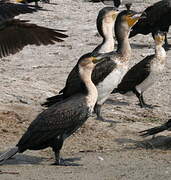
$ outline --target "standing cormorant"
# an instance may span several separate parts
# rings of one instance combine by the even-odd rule
[[[32,122],[25,133],[21,138],[16,146],[7,151],[0,156],[0,161],[2,164],[6,160],[13,156],[17,153],[22,153],[27,150],[38,150],[50,147],[52,148],[55,154],[55,164],[60,166],[60,151],[62,147],[64,140],[71,135],[78,129],[82,126],[85,121],[90,117],[93,111],[94,106],[97,100],[98,93],[96,88],[91,79],[92,70],[95,66],[95,64],[100,62],[104,60],[103,56],[99,56],[93,57],[90,52],[89,54],[83,55],[79,60],[77,64],[77,68],[79,73],[80,79],[84,87],[82,92],[76,94],[60,102],[55,104],[38,115],[36,119]]]
[[[141,61],[135,65],[126,73],[121,82],[118,86],[112,93],[118,93],[127,95],[131,95],[130,92],[132,92],[136,95],[139,100],[141,108],[142,107],[151,107],[151,105],[147,105],[144,101],[143,97],[143,93],[156,82],[158,81],[158,79],[163,71],[165,67],[166,59],[166,53],[163,47],[162,46],[164,43],[165,36],[164,32],[157,31],[154,36],[155,44],[155,54],[147,56]]]
[[[145,11],[144,11],[147,17],[146,19],[142,19],[138,21],[138,22],[132,29],[130,33],[130,38],[138,34],[141,34],[146,35],[150,33],[152,33],[153,38],[154,37],[154,33],[158,30],[160,30],[166,32],[165,35],[165,45],[167,48],[168,44],[167,37],[167,33],[171,24],[171,0],[163,0],[158,2],[157,2],[154,4],[145,9]]]
[[[145,130],[144,130],[140,132],[139,132],[141,136],[150,136],[150,135],[154,136],[154,135],[163,131],[168,130],[168,131],[171,130],[171,119],[168,120],[168,121],[160,126],[159,126]]]
[[[110,52],[114,50],[114,37],[113,39],[114,24],[116,17],[118,13],[117,9],[113,7],[103,7],[99,12],[96,20],[96,24],[98,32],[101,36],[103,40],[102,39],[102,43],[101,43],[92,51],[93,55],[97,55],[100,53],[106,53]],[[61,99],[61,95],[58,95],[54,96],[49,98],[48,97],[46,102],[41,105],[47,107],[48,107],[52,105]],[[72,70],[69,75],[67,81],[70,81],[70,76],[71,78],[71,82],[74,76],[77,80],[77,69],[76,65]],[[74,94],[76,89],[74,89],[73,92]],[[72,94],[68,94],[68,96],[67,97],[71,95]],[[79,89],[78,87],[78,91],[79,93]],[[62,93],[62,89],[61,92],[59,93]],[[66,92],[68,93],[70,92]]]
[[[98,119],[102,119],[100,112],[101,107],[112,91],[118,84],[126,72],[128,68],[128,64],[131,54],[131,48],[128,39],[130,28],[137,22],[139,18],[138,14],[133,11],[129,10],[131,11],[124,10],[118,14],[115,24],[115,36],[118,42],[118,47],[116,52],[111,52],[109,57],[108,56],[107,60],[102,62],[102,63],[97,64],[92,74],[92,80],[96,86],[98,90],[98,98],[97,103],[95,107],[95,111],[97,115]],[[60,91],[61,95],[56,96],[49,98],[45,105],[51,105],[54,103],[73,95],[73,94],[81,91],[82,87],[81,81],[79,80],[78,71],[77,71],[73,69],[69,75],[67,79],[66,84],[63,90]],[[109,61],[108,58],[110,59]]]
[[[97,46],[92,52],[93,52],[93,54],[105,53],[110,52],[114,50],[114,44],[115,44],[113,36],[114,34],[114,25],[116,17],[118,13],[117,9],[113,7],[103,7],[99,12],[97,17],[96,24],[98,32],[102,38],[102,43]]]

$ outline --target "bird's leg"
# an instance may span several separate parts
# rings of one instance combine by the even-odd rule
[[[167,32],[163,33],[165,34],[165,42],[164,46],[165,50],[169,50],[170,46],[168,42],[167,36]]]
[[[152,108],[152,106],[145,103],[143,96],[143,95],[142,91],[140,94],[136,89],[135,87],[133,90],[133,92],[137,97],[139,99],[140,107],[143,108]]]
[[[61,147],[62,149],[63,142],[63,138],[62,137],[58,137],[58,139],[55,139],[54,142],[53,147],[52,147],[55,154],[55,163],[51,164],[53,165],[63,165],[63,163],[61,164],[60,153]]]
[[[101,109],[102,105],[96,104],[94,108],[94,110],[97,116],[97,120],[105,121],[104,120],[104,119],[101,115]]]
[[[35,1],[35,7],[38,9],[42,8],[38,5],[38,1]]]
[[[142,103],[141,106],[143,108],[153,108],[153,106],[145,103],[143,96],[143,93],[141,91],[140,98]]]

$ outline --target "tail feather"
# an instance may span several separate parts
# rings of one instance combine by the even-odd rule
[[[12,148],[9,150],[3,153],[0,157],[0,164],[3,164],[5,161],[13,156],[19,151],[18,147],[13,147],[15,148]]]
[[[45,100],[47,101],[42,104],[41,105],[45,107],[49,107],[53,105],[58,102],[62,101],[63,99],[63,94],[59,95],[58,95],[50,97]]]
[[[165,125],[161,125],[163,126],[160,126],[149,129],[139,132],[140,134],[141,132],[140,136],[145,136],[146,137],[147,136],[154,135],[161,132],[168,129],[167,128]]]
[[[139,132],[140,134],[141,132],[140,136],[148,136],[156,134],[166,130],[169,130],[171,127],[171,119],[167,121],[167,122],[160,126],[152,128]]]

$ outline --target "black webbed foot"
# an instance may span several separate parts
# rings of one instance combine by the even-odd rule
[[[154,106],[149,104],[143,103],[145,104],[139,104],[141,108],[145,108],[154,109]]]
[[[70,162],[67,160],[65,160],[61,158],[59,161],[56,161],[52,164],[50,165],[57,166],[79,166],[81,165],[76,163]]]

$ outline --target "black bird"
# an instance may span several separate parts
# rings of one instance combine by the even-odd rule
[[[122,79],[122,80],[116,89],[114,89],[112,93],[118,93],[126,95],[132,95],[132,93],[136,95],[139,100],[140,104],[140,107],[152,107],[151,105],[147,105],[144,101],[143,97],[143,93],[156,82],[157,82],[161,75],[165,67],[166,59],[166,53],[163,47],[162,46],[164,43],[165,36],[163,32],[157,31],[154,36],[155,44],[155,54],[147,56],[141,61],[132,67],[125,75]]]
[[[91,74],[95,64],[100,62],[104,60],[103,56],[99,56],[95,57],[90,54],[83,55],[78,61],[77,66],[79,73],[80,79],[84,87],[82,92],[76,94],[60,102],[55,104],[38,115],[36,119],[32,122],[25,133],[21,138],[15,147],[4,153],[0,156],[0,161],[2,164],[6,160],[13,156],[17,153],[22,153],[27,150],[38,150],[46,148],[51,147],[55,153],[55,164],[58,165],[60,164],[60,151],[62,147],[64,140],[71,135],[78,129],[79,129],[91,114],[93,111],[94,106],[96,102],[98,94],[97,90],[95,86],[91,80]]]
[[[115,26],[115,32],[116,38],[118,42],[118,48],[116,52],[114,51],[110,53],[109,52],[109,57],[104,61],[101,63],[97,64],[92,74],[92,80],[96,86],[98,90],[98,99],[97,104],[95,108],[95,111],[99,119],[103,119],[102,118],[100,114],[100,109],[101,107],[112,91],[118,84],[126,72],[128,68],[128,64],[131,54],[131,48],[128,39],[130,29],[138,20],[137,14],[133,11],[128,11],[126,10],[119,13],[116,19]],[[82,85],[80,79],[78,75],[78,69],[74,68],[70,73],[67,79],[65,87],[60,91],[61,94],[47,99],[47,103],[46,101],[44,105],[49,106],[53,104],[54,103],[71,96],[74,94],[82,91]]]
[[[160,126],[159,126],[145,130],[144,130],[140,132],[139,132],[141,136],[147,136],[154,135],[163,131],[168,130],[169,131],[171,127],[171,119],[168,120],[168,121]]]
[[[165,46],[168,47],[167,34],[169,27],[171,24],[171,1],[169,0],[163,0],[158,2],[157,2],[154,4],[145,9],[144,11],[147,17],[147,18],[139,20],[137,24],[133,27],[129,37],[131,38],[132,37],[138,34],[141,34],[146,35],[150,33],[152,33],[153,38],[154,37],[154,33],[158,30],[166,32],[165,35]]]

